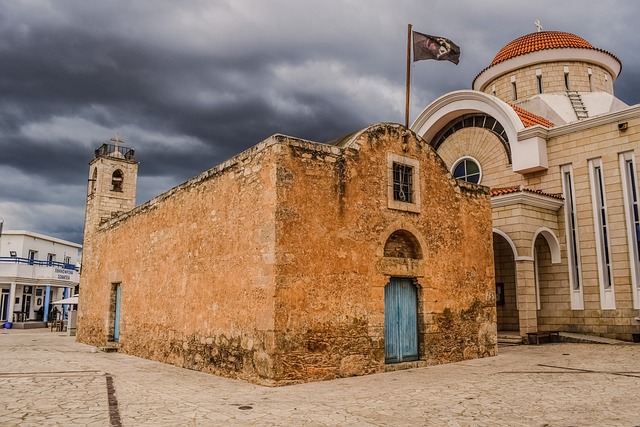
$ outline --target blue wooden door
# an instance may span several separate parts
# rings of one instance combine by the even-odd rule
[[[121,287],[118,283],[115,290],[116,293],[115,298],[115,302],[114,325],[114,341],[117,342],[119,341],[120,329],[120,316],[121,294]]]
[[[418,350],[417,313],[417,290],[411,279],[401,278],[391,278],[390,282],[386,285],[384,306],[385,316],[385,363],[394,363],[419,359]]]

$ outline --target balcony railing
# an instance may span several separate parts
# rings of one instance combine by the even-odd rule
[[[79,268],[75,265],[61,262],[36,260],[27,258],[9,257],[0,257],[0,277],[10,278],[34,280],[46,284],[51,280],[73,285],[79,283]]]
[[[115,155],[116,157],[119,156],[114,153],[119,153],[124,159],[134,161],[135,159],[135,150],[124,146],[113,144],[107,144],[105,143],[95,150],[95,157],[107,157]]]
[[[33,259],[16,257],[0,257],[0,263],[4,263],[25,264],[38,266],[57,267],[69,270],[79,271],[77,265],[60,262],[54,261],[37,260]]]

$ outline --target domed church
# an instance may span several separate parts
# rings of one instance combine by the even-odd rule
[[[640,341],[640,218],[638,210],[638,180],[636,158],[640,152],[640,105],[629,106],[614,96],[614,83],[621,71],[621,61],[613,54],[597,47],[577,35],[556,31],[539,31],[511,41],[499,51],[491,63],[476,76],[471,89],[452,92],[438,98],[420,113],[411,128],[436,151],[456,178],[491,188],[498,331],[515,331],[521,336],[554,332],[588,334],[630,341]]]

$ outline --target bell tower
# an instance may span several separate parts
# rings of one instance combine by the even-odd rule
[[[124,146],[118,134],[108,142],[101,145],[95,152],[94,159],[90,162],[85,221],[85,240],[87,234],[95,231],[105,221],[123,212],[129,211],[135,207],[137,174],[138,170],[138,163],[135,158],[133,149]]]

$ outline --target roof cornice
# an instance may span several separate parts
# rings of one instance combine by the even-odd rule
[[[504,194],[491,197],[492,208],[496,208],[518,204],[520,204],[556,211],[557,211],[564,206],[564,200],[527,191],[520,191],[512,193]]]
[[[83,245],[73,242],[69,241],[55,237],[42,234],[30,231],[24,230],[4,230],[1,235],[25,236],[47,241],[81,249]]]
[[[610,113],[608,113],[584,119],[578,121],[555,127],[547,131],[547,138],[552,138],[579,131],[584,131],[594,127],[628,120],[640,117],[640,104],[636,104],[628,108]],[[519,137],[530,129],[526,129],[518,133]]]

